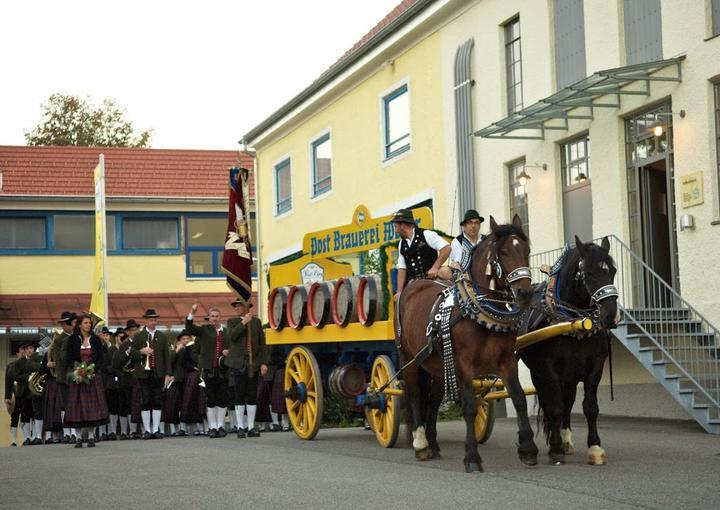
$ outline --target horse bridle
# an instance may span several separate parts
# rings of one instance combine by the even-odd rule
[[[598,307],[603,300],[613,297],[619,297],[619,293],[617,289],[614,285],[610,284],[599,288],[590,295],[591,306]],[[586,277],[584,269],[584,262],[582,257],[578,263],[578,268],[575,274],[575,280],[582,283],[588,293]]]
[[[490,262],[491,269],[493,278],[499,281],[503,281],[503,275],[505,275],[504,279],[506,284],[508,287],[515,282],[524,279],[532,279],[532,274],[530,268],[524,266],[518,267],[506,274],[499,256],[498,250],[494,250],[494,258]],[[492,243],[493,248],[495,248],[495,240]]]

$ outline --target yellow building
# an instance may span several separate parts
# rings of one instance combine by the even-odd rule
[[[615,382],[623,399],[610,403],[607,375],[601,387],[601,410],[609,414],[696,419],[705,429],[720,432],[720,368],[717,355],[720,309],[711,254],[720,250],[720,149],[720,3],[714,1],[672,0],[631,1],[555,0],[543,2],[512,0],[405,0],[316,81],[243,137],[243,143],[256,151],[258,173],[260,260],[263,266],[300,250],[303,233],[346,223],[358,203],[366,204],[374,217],[404,206],[430,205],[435,213],[435,227],[456,234],[459,215],[471,206],[502,221],[520,214],[533,242],[533,266],[554,261],[566,241],[610,236],[619,271],[620,301],[627,313],[625,325],[617,330],[614,352]]]

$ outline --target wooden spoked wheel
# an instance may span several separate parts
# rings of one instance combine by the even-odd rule
[[[310,350],[301,346],[292,349],[287,360],[284,379],[285,399],[289,420],[297,436],[305,440],[312,440],[316,435],[322,422],[323,412],[323,391],[320,371],[314,355]]]
[[[495,400],[485,400],[482,396],[477,396],[477,413],[475,419],[474,426],[475,438],[479,444],[483,444],[489,439],[493,429],[495,416]]]
[[[377,407],[366,408],[366,418],[376,436],[378,442],[382,447],[389,448],[394,446],[398,437],[400,422],[401,396],[382,393],[377,395],[378,401]],[[376,358],[373,364],[370,380],[370,388],[378,389],[395,376],[396,372],[392,362],[388,356],[382,355]],[[387,387],[393,390],[400,390],[397,379]]]

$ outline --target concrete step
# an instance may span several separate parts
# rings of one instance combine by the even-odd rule
[[[644,308],[642,309],[627,309],[623,311],[627,314],[631,316],[636,320],[650,321],[665,320],[688,320],[690,317],[690,312],[688,309],[680,308]]]

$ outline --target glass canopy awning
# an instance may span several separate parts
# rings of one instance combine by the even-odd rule
[[[546,130],[568,130],[568,120],[573,119],[593,120],[595,107],[619,108],[621,95],[650,95],[650,82],[682,82],[681,62],[685,59],[684,55],[675,58],[616,68],[597,72],[524,109],[490,125],[474,133],[475,136],[500,139],[544,139]],[[643,82],[645,86],[629,88],[628,85]],[[659,76],[655,73],[666,69],[671,70]],[[607,96],[615,96],[614,100]]]

